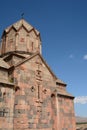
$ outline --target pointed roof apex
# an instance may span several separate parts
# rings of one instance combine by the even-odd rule
[[[15,23],[5,29],[5,31],[7,34],[12,27],[14,27],[17,31],[22,25],[29,31],[31,31],[33,28],[38,36],[39,35],[39,31],[37,30],[33,27],[25,20],[23,18],[21,19]]]

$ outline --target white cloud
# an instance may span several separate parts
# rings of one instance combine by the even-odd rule
[[[78,96],[80,97],[76,97],[74,100],[74,103],[85,104],[87,103],[87,96]]]
[[[84,58],[82,59],[87,60],[87,54],[82,57]]]

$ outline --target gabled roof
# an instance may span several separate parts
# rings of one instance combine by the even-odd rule
[[[21,26],[24,26],[28,32],[29,31],[34,30],[37,36],[38,35],[40,34],[39,31],[38,31],[27,22],[23,19],[22,19],[18,21],[17,22],[10,26],[5,29],[5,32],[8,33],[11,28],[14,28],[16,31],[20,29]]]
[[[74,96],[73,96],[69,93],[67,91],[63,91],[62,93],[62,91],[58,91],[57,94],[59,96],[67,97],[73,99],[74,99]]]
[[[62,79],[57,78],[56,83],[56,84],[60,84],[65,86],[68,85],[61,80]]]
[[[58,83],[66,85],[65,83],[56,77],[56,76],[52,71],[48,65],[39,52],[36,53],[26,58],[14,66],[11,67],[17,67],[24,63],[25,62],[26,62],[31,59],[38,55],[41,59],[45,65],[48,69],[50,73],[51,73],[55,80],[55,82],[59,82]]]
[[[17,67],[25,62],[27,62],[28,60],[31,60],[33,58],[38,55],[46,66],[48,69],[53,76],[56,79],[58,78],[54,74],[48,65],[47,65],[46,61],[43,58],[40,54],[39,52],[36,52],[36,53],[26,58],[18,63],[19,63],[14,66],[14,67]],[[12,67],[13,67],[13,66]]]
[[[24,54],[17,53],[13,52],[12,52],[8,54],[3,57],[4,61],[5,60],[9,57],[13,56],[14,55],[20,57],[25,58]]]
[[[0,59],[0,67],[7,69],[9,69],[10,66],[1,58]]]

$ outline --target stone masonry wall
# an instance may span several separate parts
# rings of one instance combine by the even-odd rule
[[[51,74],[48,70],[44,64],[41,60],[40,57],[37,56],[35,57],[29,61],[28,61],[16,68],[14,72],[14,76],[17,81],[19,88],[16,89],[15,98],[15,107],[14,126],[14,130],[26,130],[24,129],[31,130],[57,130],[56,126],[56,122],[57,112],[55,103],[53,100],[52,92],[53,93],[55,89],[55,83]]]
[[[74,108],[73,99],[72,99],[68,97],[62,96],[58,96],[59,110],[59,122],[61,123],[60,128],[60,130],[75,130],[76,129],[75,124],[75,117]]]
[[[3,82],[8,82],[8,74],[7,70],[4,70],[0,68],[0,81]]]
[[[14,95],[13,97],[14,93],[13,95],[13,89],[9,87],[10,86],[3,84],[5,85],[0,85],[0,130],[13,130],[13,120],[14,106]]]

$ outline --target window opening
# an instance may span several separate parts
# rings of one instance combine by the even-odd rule
[[[32,86],[31,89],[32,92],[36,91],[35,90],[34,86]]]
[[[5,117],[6,116],[8,112],[4,109],[2,110],[0,110],[0,117]]]

